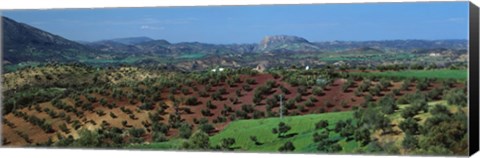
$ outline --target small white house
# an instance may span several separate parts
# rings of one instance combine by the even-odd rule
[[[311,67],[307,66],[306,65],[305,70],[309,70],[310,68]]]
[[[218,72],[216,71],[221,72],[225,70],[226,69],[222,68],[215,68],[210,71],[214,72]]]
[[[442,55],[439,53],[430,53],[429,56],[433,57],[437,57]]]

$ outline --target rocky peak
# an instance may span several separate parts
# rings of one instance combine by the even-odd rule
[[[265,49],[271,46],[286,44],[293,43],[309,43],[309,41],[303,38],[295,36],[281,35],[275,35],[273,36],[268,36],[264,37],[260,43],[260,47],[263,49]]]

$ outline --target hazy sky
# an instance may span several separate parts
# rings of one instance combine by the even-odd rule
[[[191,42],[195,41],[209,43],[258,43],[265,35],[293,35],[303,37],[310,41],[353,40],[418,39],[467,39],[468,33],[468,2],[431,2],[427,3],[389,3],[294,5],[231,6],[193,7],[130,8],[108,9],[75,9],[53,10],[30,10],[8,11],[2,12],[3,16],[9,17],[19,22],[25,23],[72,40],[91,41],[123,37],[147,36],[156,39],[165,39],[171,42]]]

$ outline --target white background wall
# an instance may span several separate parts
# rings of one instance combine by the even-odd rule
[[[116,7],[137,7],[168,6],[223,5],[238,5],[261,4],[272,4],[329,3],[354,3],[377,2],[409,2],[428,1],[426,0],[167,0],[80,0],[0,0],[0,10],[11,9],[40,9],[63,8],[93,8]],[[18,158],[22,157],[35,158],[52,158],[56,157],[67,158],[83,158],[98,157],[109,158],[113,157],[118,158],[178,158],[182,157],[195,158],[210,158],[223,157],[234,158],[257,157],[292,158],[331,158],[354,157],[362,158],[377,157],[383,157],[385,156],[341,155],[299,154],[280,154],[236,153],[202,152],[180,152],[125,150],[97,150],[75,149],[49,149],[31,148],[27,149],[23,148],[0,148],[0,158],[6,158],[13,157]],[[471,0],[478,6],[480,6],[480,0]],[[473,157],[480,157],[479,152]],[[391,157],[404,157],[402,156],[388,156]],[[433,0],[436,1],[448,1],[446,0]]]

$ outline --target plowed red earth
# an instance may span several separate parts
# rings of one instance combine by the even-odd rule
[[[232,107],[234,111],[240,110],[243,104],[253,104],[252,100],[255,88],[264,84],[269,80],[275,80],[277,84],[282,85],[290,90],[291,94],[284,96],[285,100],[291,99],[295,97],[297,93],[297,87],[292,87],[287,83],[275,78],[269,74],[259,74],[254,76],[250,76],[244,75],[240,77],[243,82],[233,87],[228,86],[224,81],[217,85],[212,87],[211,94],[224,86],[228,93],[222,96],[225,100],[212,100],[211,97],[200,97],[193,87],[199,90],[204,90],[204,85],[196,85],[188,88],[191,94],[185,95],[180,93],[174,96],[180,98],[190,96],[196,96],[200,103],[198,105],[192,106],[181,104],[180,107],[189,107],[193,113],[189,114],[182,112],[180,117],[190,124],[194,124],[193,122],[194,118],[199,119],[204,117],[201,113],[201,109],[207,109],[206,104],[209,99],[217,108],[210,111],[214,114],[208,117],[209,122],[213,124],[217,131],[221,131],[230,121],[227,116],[227,122],[214,124],[211,122],[220,115],[224,104]],[[70,133],[64,133],[57,127],[67,121],[57,118],[53,119],[45,112],[38,112],[33,108],[25,108],[19,110],[30,115],[34,115],[52,123],[55,133],[46,133],[39,127],[27,122],[21,118],[17,117],[10,113],[3,117],[14,124],[14,128],[2,123],[2,135],[7,141],[7,146],[25,146],[29,144],[21,137],[17,133],[22,132],[28,135],[31,140],[31,144],[46,142],[50,136],[56,142],[56,133],[59,133],[64,136],[72,135],[76,139],[78,136],[77,131],[73,129],[71,124],[66,125],[70,129]],[[100,116],[93,112],[85,111],[85,116],[80,120],[84,128],[91,130],[99,128],[103,120],[115,127],[124,128],[121,122],[125,120],[133,127],[139,128],[143,128],[142,121],[150,121],[147,114],[154,111],[139,110],[140,101],[133,105],[125,98],[118,100],[111,97],[94,94],[99,99],[104,98],[111,102],[115,102],[118,107],[113,109],[109,109],[102,106],[97,102],[93,104],[96,110],[103,110],[107,115]],[[354,91],[361,81],[355,81],[353,86],[350,87],[347,92],[342,92],[341,87],[347,80],[341,79],[337,79],[324,90],[324,95],[318,96],[312,94],[312,88],[308,87],[308,95],[302,97],[304,100],[295,104],[302,104],[311,97],[315,97],[318,101],[311,107],[305,107],[305,111],[299,113],[302,114],[319,113],[323,108],[323,112],[341,111],[350,110],[364,102],[363,96],[358,96],[354,95]],[[251,85],[252,90],[248,92],[242,89],[242,96],[238,98],[240,103],[232,104],[229,98],[236,97],[235,90],[241,89],[247,78],[253,79],[258,83]],[[54,110],[58,113],[63,112],[67,113],[73,120],[78,119],[73,113],[68,113],[63,110],[56,108],[49,102],[39,103],[42,109],[48,108]],[[271,97],[275,94],[281,94],[281,90],[277,87],[271,95],[263,97],[262,105],[255,106],[256,110],[265,111],[265,99]],[[169,107],[166,111],[169,113],[173,113],[172,102],[168,99],[168,92],[165,90],[161,92],[162,98]],[[392,82],[392,86],[380,93],[385,94],[390,92],[394,89],[399,89],[403,82]],[[137,119],[132,119],[126,114],[120,110],[120,106],[132,110]],[[401,91],[401,95],[416,92],[415,81],[408,91]],[[172,137],[178,135],[178,130],[171,128],[167,137]],[[431,84],[427,91],[440,86],[439,81]],[[61,100],[73,106],[73,100],[69,98]],[[168,124],[168,114],[163,116],[164,120],[162,122]],[[114,119],[110,117],[109,112],[113,113],[118,117]],[[326,101],[330,102],[333,106],[328,107],[324,104]],[[299,111],[296,109],[290,109],[288,113]],[[279,107],[274,107],[272,111],[278,112]],[[347,106],[340,106],[342,101],[346,102]],[[145,137],[149,142],[150,138],[149,133]],[[456,84],[455,87],[462,87],[462,84]],[[93,125],[90,120],[94,121],[97,125]],[[378,95],[373,98],[378,100]],[[253,117],[251,112],[248,116]],[[154,110],[158,109],[158,104]]]

